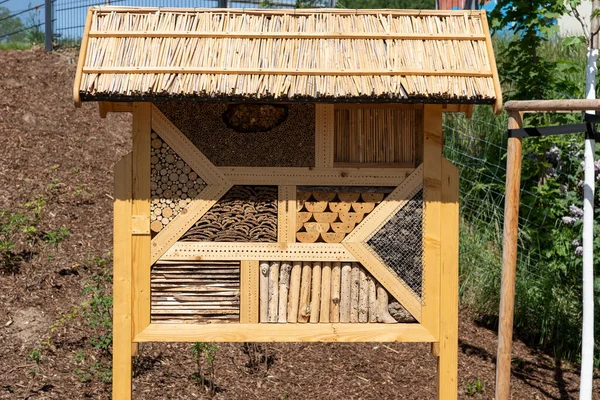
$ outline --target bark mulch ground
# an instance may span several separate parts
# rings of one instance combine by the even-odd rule
[[[101,121],[95,104],[84,104],[80,110],[72,105],[72,88],[76,59],[75,52],[46,53],[40,50],[0,52],[0,133],[2,153],[0,164],[0,208],[13,212],[20,210],[34,219],[28,242],[19,242],[13,252],[18,259],[9,266],[4,259],[0,277],[0,399],[110,399],[110,348],[105,349],[107,312],[110,307],[110,253],[112,238],[112,168],[116,161],[130,150],[130,116],[113,114]],[[241,344],[218,344],[214,365],[215,399],[433,399],[435,395],[435,360],[426,344],[367,344],[263,344],[249,348]],[[197,380],[197,363],[190,350],[191,344],[143,344],[135,361],[134,394],[135,399],[178,399],[211,398]],[[562,363],[517,341],[514,350],[513,399],[577,399],[578,371],[567,363]],[[474,317],[462,310],[460,329],[459,382],[460,398],[493,398],[496,332],[473,322]],[[600,399],[600,382],[596,380],[596,399]],[[14,237],[24,238],[22,231]]]

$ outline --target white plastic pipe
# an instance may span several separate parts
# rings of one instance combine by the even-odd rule
[[[580,379],[580,400],[592,400],[594,348],[594,292],[593,283],[594,279],[593,264],[593,258],[594,204],[595,179],[594,162],[594,157],[595,140],[586,138],[584,162],[585,163],[584,192],[583,243],[583,312],[581,374]],[[586,71],[586,99],[595,99],[598,49],[588,49],[588,59]]]

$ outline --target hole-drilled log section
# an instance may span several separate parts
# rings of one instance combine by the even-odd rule
[[[296,235],[297,242],[308,243],[322,242],[329,243],[339,243],[376,207],[393,188],[381,187],[365,187],[361,188],[337,187],[299,187],[297,192]]]
[[[227,242],[277,242],[277,207],[278,191],[277,187],[267,186],[234,186],[183,235],[180,241],[199,241],[204,242],[208,241]]]
[[[187,262],[160,262],[151,267],[151,321],[158,323],[218,323],[239,322],[240,302],[240,263],[235,261],[191,261]]]
[[[399,322],[410,323],[416,321],[408,311],[400,304],[358,263],[334,262],[276,262],[262,261],[260,275],[260,323],[395,323]]]
[[[186,208],[191,199],[195,198],[207,185],[174,150],[154,132],[151,132],[151,230],[153,234],[158,233]]]
[[[310,167],[315,165],[315,105],[308,103],[292,103],[287,105],[288,113],[284,121],[266,132],[258,133],[240,133],[227,126],[223,119],[223,114],[227,108],[227,104],[203,102],[196,103],[186,102],[161,102],[155,104],[175,126],[216,166],[269,167]]]

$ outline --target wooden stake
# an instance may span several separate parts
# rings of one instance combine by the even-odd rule
[[[310,323],[319,323],[321,300],[321,282],[322,270],[320,262],[314,262],[312,269],[312,289],[310,307]]]
[[[351,277],[350,300],[350,322],[355,323],[359,322],[359,308],[360,286],[360,268],[357,263],[353,263],[351,268]]]
[[[272,262],[270,266],[269,272],[268,293],[268,322],[278,322],[278,315],[277,315],[279,307],[278,308],[279,294],[279,272],[280,262]]]
[[[280,269],[279,290],[278,320],[279,323],[286,323],[287,321],[288,295],[290,283],[290,277],[292,266],[289,262],[283,262]]]
[[[330,323],[330,313],[331,291],[331,262],[324,262],[322,266],[321,277],[321,287],[320,316],[319,322],[324,323]]]
[[[310,307],[310,303],[312,272],[311,264],[308,262],[304,262],[302,269],[302,274],[300,292],[300,298],[298,316],[298,323],[304,323],[308,322],[311,311]]]
[[[368,281],[369,308],[369,323],[377,323],[378,313],[377,293],[376,290],[376,283],[372,277]]]
[[[290,282],[289,297],[287,315],[287,323],[296,323],[298,319],[299,306],[301,283],[302,266],[300,262],[294,262],[291,273]]]
[[[368,287],[369,283],[367,279],[366,271],[362,268],[360,268],[359,273],[359,293],[358,316],[358,322],[363,323],[368,322],[368,314],[369,296],[369,292]]]
[[[330,314],[329,318],[330,322],[335,323],[340,322],[340,303],[341,299],[340,295],[341,287],[341,262],[334,262],[332,266],[331,279],[331,293]]]
[[[516,275],[518,228],[520,192],[520,182],[522,158],[522,143],[520,138],[508,138],[506,186],[504,222],[503,258],[499,318],[497,363],[496,376],[496,400],[508,400],[510,396],[510,378],[512,343],[514,310],[515,283]],[[512,112],[509,117],[508,129],[520,129],[522,125],[522,114],[518,112]]]
[[[264,323],[268,322],[269,298],[269,263],[260,261],[260,266],[260,322]]]
[[[351,276],[352,268],[350,263],[343,263],[341,270],[341,280],[340,301],[340,305],[339,307],[340,311],[339,322],[346,323],[350,322],[351,293]]]
[[[385,323],[398,323],[389,313],[388,307],[389,303],[389,297],[387,292],[384,288],[377,284],[377,292],[378,314],[378,322]]]

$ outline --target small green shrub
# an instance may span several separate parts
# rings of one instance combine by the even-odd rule
[[[48,245],[55,246],[59,244],[63,241],[70,236],[70,232],[68,228],[62,227],[44,234],[43,239]]]
[[[477,394],[483,394],[485,390],[485,384],[478,378],[475,380],[471,380],[466,383],[465,392],[466,396],[474,396]]]
[[[191,351],[194,358],[197,362],[197,373],[191,376],[198,381],[200,385],[204,387],[211,396],[215,395],[217,391],[217,387],[215,383],[215,372],[214,363],[219,347],[212,343],[197,342],[192,346]],[[203,366],[204,361],[208,365],[205,370]]]
[[[112,345],[112,313],[113,299],[112,295],[107,293],[107,284],[112,282],[112,276],[109,269],[104,269],[102,273],[93,275],[91,281],[83,288],[83,294],[92,297],[89,301],[83,304],[82,311],[84,317],[87,324],[94,328],[97,328],[98,335],[91,338],[91,344],[97,349],[102,350],[108,353]]]
[[[41,348],[33,348],[28,354],[28,358],[29,360],[34,362],[38,365],[39,365],[43,362],[44,358],[43,353]]]

